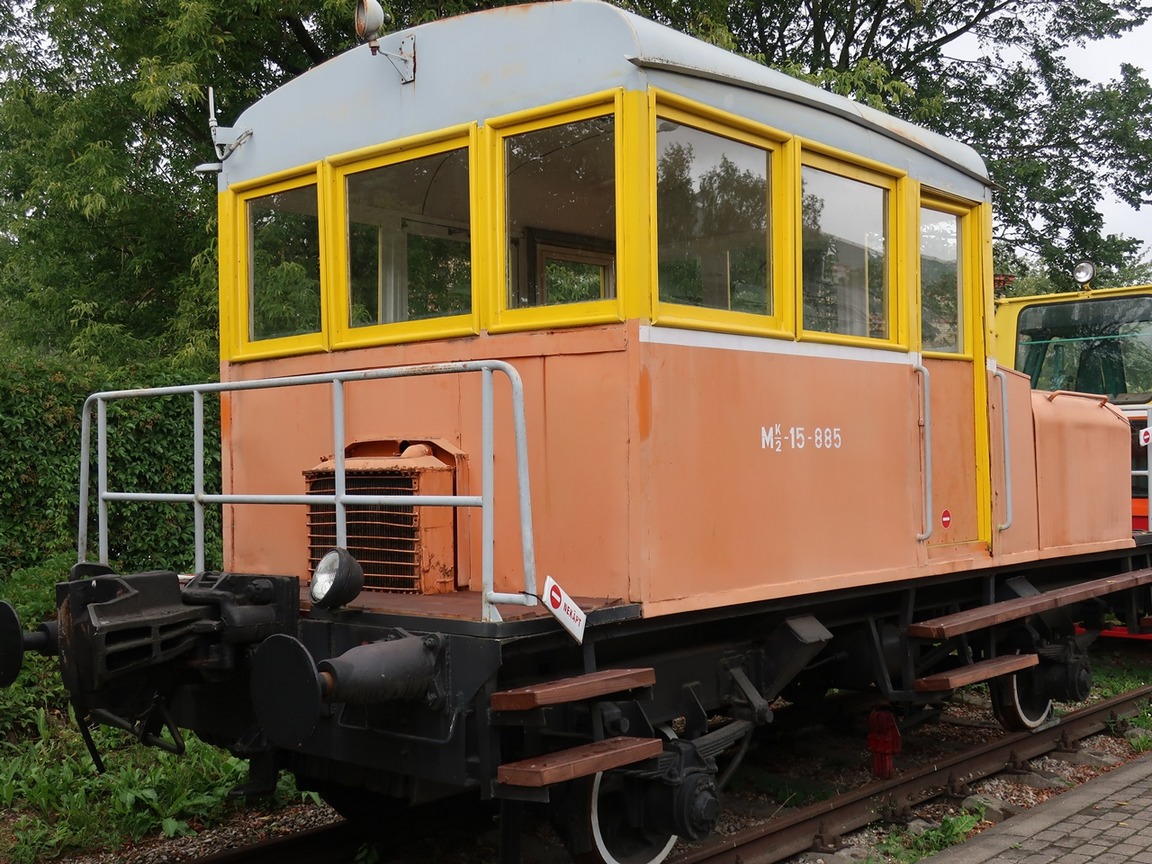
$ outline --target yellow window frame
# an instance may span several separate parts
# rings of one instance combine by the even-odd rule
[[[483,214],[494,221],[477,232],[492,239],[485,252],[490,263],[484,282],[489,286],[486,311],[487,329],[492,332],[568,327],[625,321],[625,305],[630,287],[624,271],[625,251],[625,225],[629,195],[623,166],[630,164],[629,137],[624,134],[625,94],[621,88],[490,119],[485,124],[485,174],[489,179],[486,191],[489,205]],[[507,192],[505,182],[505,141],[513,136],[599,117],[612,117],[614,125],[615,227],[615,297],[560,304],[513,308],[508,305],[507,220]]]
[[[795,294],[789,288],[795,268],[792,258],[794,225],[789,202],[794,196],[796,172],[789,168],[795,160],[795,141],[787,133],[665,91],[653,88],[649,127],[652,142],[648,173],[651,213],[657,214],[657,161],[655,157],[656,130],[661,121],[673,122],[766,151],[769,155],[769,192],[767,204],[769,221],[768,254],[772,274],[771,301],[772,312],[766,315],[733,310],[680,304],[659,299],[657,239],[654,235],[649,282],[654,324],[693,329],[703,329],[749,335],[793,337]]]
[[[331,220],[325,233],[331,270],[329,306],[332,312],[330,320],[331,345],[333,350],[474,335],[481,331],[481,306],[478,216],[480,177],[477,161],[479,126],[471,123],[330,157],[327,161]],[[350,176],[373,169],[460,149],[467,152],[469,177],[469,218],[471,273],[471,309],[468,313],[416,320],[392,322],[351,327],[348,268],[347,180]]]
[[[973,359],[973,349],[976,339],[976,322],[982,320],[982,293],[979,289],[981,268],[981,247],[979,239],[979,203],[962,200],[928,189],[922,189],[915,204],[915,262],[913,283],[916,287],[912,318],[915,323],[915,345],[928,357],[946,359]],[[957,352],[923,350],[921,281],[922,281],[920,248],[921,230],[920,209],[928,209],[958,217],[959,237],[958,263],[961,269],[961,295],[959,305],[962,318],[960,324],[961,350]]]
[[[795,304],[797,329],[804,341],[853,345],[862,347],[907,350],[910,342],[908,303],[909,286],[900,276],[914,272],[908,257],[911,251],[905,228],[908,224],[905,202],[910,201],[909,187],[912,183],[905,172],[848,152],[803,140],[800,150],[800,157],[795,163],[793,217],[796,228],[793,246],[794,256]],[[885,223],[889,248],[885,257],[886,279],[888,290],[886,316],[887,338],[834,333],[807,329],[803,323],[802,220],[802,169],[809,167],[885,190],[889,196]],[[918,257],[919,243],[917,239],[916,252]]]
[[[325,218],[328,211],[322,163],[311,164],[234,186],[221,197],[221,220],[228,227],[222,233],[225,238],[220,251],[220,287],[223,331],[226,335],[221,341],[221,355],[225,360],[252,360],[322,352],[328,349],[329,289],[330,283],[325,245]],[[309,186],[315,187],[317,198],[318,242],[320,291],[320,329],[315,332],[257,340],[250,337],[252,292],[251,280],[252,238],[249,232],[248,206],[250,202],[263,197]]]

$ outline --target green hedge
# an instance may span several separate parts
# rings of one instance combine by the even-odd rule
[[[188,383],[197,379],[197,370],[163,360],[115,371],[88,361],[18,352],[0,358],[0,426],[6,470],[0,471],[0,573],[36,565],[51,556],[76,549],[82,406],[88,395],[95,391]],[[193,408],[191,396],[117,402],[109,410],[109,485],[121,491],[190,492],[193,487]],[[110,506],[111,563],[125,571],[143,569],[189,569],[193,563],[193,513],[190,505],[163,505],[113,502]],[[218,402],[206,398],[206,480],[209,490],[219,486]],[[219,562],[219,513],[209,512],[209,566]],[[89,503],[90,560],[98,557],[94,499]]]

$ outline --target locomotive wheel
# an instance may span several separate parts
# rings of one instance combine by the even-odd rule
[[[988,682],[994,716],[1003,728],[1009,731],[1026,731],[1038,729],[1051,718],[1053,705],[1051,699],[1034,685],[1035,677],[1033,670],[1026,671],[994,678]]]
[[[632,791],[622,778],[601,772],[592,777],[577,782],[581,784],[580,795],[586,810],[585,830],[590,851],[574,854],[573,858],[581,864],[658,864],[669,854],[677,839],[676,835],[628,824],[628,798]]]

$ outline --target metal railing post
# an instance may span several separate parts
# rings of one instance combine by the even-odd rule
[[[498,621],[502,618],[491,600],[495,590],[494,581],[494,437],[493,380],[491,370],[486,367],[482,373],[482,496],[483,502],[481,514],[482,524],[482,620],[487,621]]]
[[[205,511],[203,502],[205,477],[204,450],[204,402],[203,393],[197,389],[194,393],[194,504],[194,533],[195,537],[194,564],[196,573],[203,572],[206,568],[206,538]]]
[[[345,433],[345,406],[343,382],[339,380],[334,380],[332,398],[333,404],[334,482],[336,532],[336,545],[342,548],[347,546],[346,486],[345,465],[346,454],[344,449]]]
[[[81,562],[86,559],[88,550],[88,504],[90,492],[91,426],[92,398],[85,401],[81,414],[81,442],[78,514],[77,557]]]
[[[99,556],[100,563],[108,564],[109,559],[109,552],[107,490],[107,403],[103,398],[97,401],[97,465]]]

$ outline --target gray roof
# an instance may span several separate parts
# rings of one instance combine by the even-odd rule
[[[638,91],[654,85],[752,119],[772,127],[904,169],[928,185],[972,197],[985,197],[989,183],[982,159],[968,146],[807,84],[762,65],[597,0],[562,0],[499,8],[436,21],[380,38],[381,55],[373,56],[368,45],[358,46],[286,84],[245,111],[233,124],[236,134],[251,128],[252,136],[226,161],[220,187],[317,161],[328,156],[471,121],[477,121],[617,87]],[[384,52],[400,54],[402,41],[410,37],[415,47],[415,81],[405,83]]]

